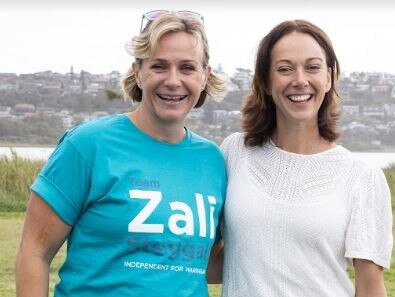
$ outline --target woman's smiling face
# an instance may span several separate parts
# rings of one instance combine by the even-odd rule
[[[268,92],[272,97],[276,106],[277,125],[281,120],[286,124],[293,124],[306,123],[318,125],[318,111],[324,99],[325,93],[330,90],[331,84],[330,70],[327,66],[325,52],[314,38],[307,33],[293,32],[282,37],[274,46],[271,53],[270,78]]]
[[[150,117],[150,121],[160,124],[165,123],[172,124],[176,123],[182,125],[188,113],[197,103],[201,93],[206,84],[209,71],[209,67],[203,68],[203,50],[202,46],[193,35],[185,32],[176,32],[164,35],[159,41],[156,48],[153,52],[151,57],[142,61],[141,65],[134,65],[134,70],[142,92],[141,109],[145,110],[145,116]]]

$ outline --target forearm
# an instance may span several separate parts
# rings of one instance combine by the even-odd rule
[[[210,257],[208,265],[206,272],[206,278],[208,283],[211,284],[221,284],[222,282],[222,273],[224,257],[224,251],[223,242],[219,242],[214,245],[211,251]]]
[[[40,257],[34,256],[30,254],[20,251],[17,256],[16,265],[16,297],[48,297],[49,277],[49,263],[45,261]]]
[[[379,266],[368,260],[358,259],[354,259],[355,279],[356,297],[387,297],[387,295],[384,283],[384,277],[383,268]]]
[[[49,271],[50,264],[53,258],[65,240],[71,229],[71,227],[64,223],[40,197],[32,193],[29,201],[19,250],[16,261],[16,281],[17,297],[48,297]]]
[[[357,287],[356,290],[356,297],[387,297],[386,290],[384,284],[375,284],[370,286],[368,285],[362,285]]]

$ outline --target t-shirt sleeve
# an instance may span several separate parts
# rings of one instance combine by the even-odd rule
[[[386,268],[390,267],[391,254],[393,242],[392,233],[392,221],[391,198],[389,188],[382,170],[375,168],[370,168],[360,173],[359,177],[353,188],[351,217],[346,236],[345,256],[348,258],[355,258],[364,259],[372,261],[378,265]]]
[[[73,144],[66,137],[60,142],[32,185],[31,190],[41,197],[54,211],[64,222],[71,226],[75,223],[83,208],[90,188],[90,182],[91,170],[83,157]]]

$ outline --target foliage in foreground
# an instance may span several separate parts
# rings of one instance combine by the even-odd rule
[[[5,157],[7,156],[0,157],[0,212],[19,211],[25,211],[27,201],[30,191],[30,186],[43,165],[43,161],[34,161],[18,157],[15,152],[12,152],[12,158]]]
[[[26,204],[29,194],[29,188],[35,177],[43,165],[43,161],[34,161],[21,158],[14,153],[12,158],[0,157],[0,226],[0,245],[1,249],[0,258],[0,297],[4,297],[15,296],[14,273],[14,262],[21,234],[23,221],[23,212],[26,208]],[[392,258],[391,269],[385,271],[385,283],[389,297],[395,297],[395,249],[393,249]],[[56,257],[51,266],[51,273],[50,280],[52,292],[55,283],[58,281],[57,272],[64,259],[65,251],[65,246]],[[392,195],[392,204],[393,212],[395,215],[395,164],[384,170]],[[221,285],[209,285],[210,297],[220,297]],[[349,274],[353,275],[352,268]]]

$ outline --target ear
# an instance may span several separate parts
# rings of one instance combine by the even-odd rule
[[[203,91],[206,87],[211,71],[211,66],[209,65],[205,68],[207,69],[204,69],[203,73],[202,90]]]
[[[325,88],[325,93],[329,91],[331,87],[332,83],[331,75],[332,73],[332,69],[333,68],[329,67],[327,73]]]
[[[141,81],[139,76],[140,72],[140,65],[139,67],[138,63],[134,62],[132,65],[133,70],[135,77],[136,82],[139,87],[140,87]]]

